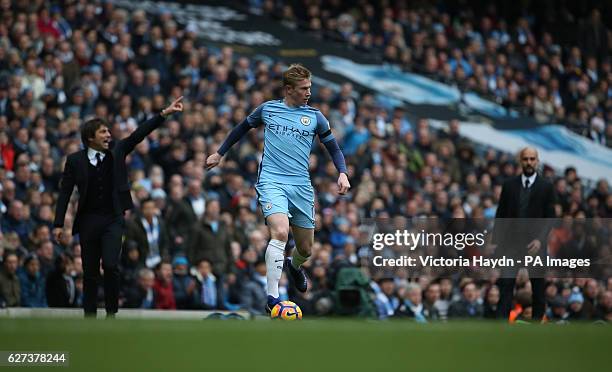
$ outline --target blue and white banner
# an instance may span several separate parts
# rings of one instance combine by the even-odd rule
[[[361,85],[366,86],[376,91],[390,96],[394,98],[414,104],[452,105],[459,102],[460,92],[455,88],[415,74],[405,73],[393,66],[387,65],[368,65],[356,63],[348,59],[335,56],[326,55],[321,57],[324,69],[348,78]]]
[[[612,150],[593,142],[586,138],[572,132],[566,128],[559,125],[549,125],[535,128],[521,129],[498,130],[490,126],[472,122],[461,122],[460,129],[460,135],[476,142],[505,152],[516,153],[522,148],[528,146],[534,147],[538,150],[542,164],[547,164],[559,172],[570,166],[575,167],[581,177],[594,181],[601,179],[606,179],[612,184]],[[430,120],[431,125],[436,128],[444,128],[448,125],[445,121]]]
[[[437,105],[441,106],[462,105],[479,113],[495,118],[518,118],[518,113],[511,111],[496,103],[482,98],[476,94],[472,93],[462,94],[456,87],[441,83],[420,75],[401,71],[397,66],[374,64],[360,64],[345,58],[325,54],[321,59],[324,70],[341,75],[373,90],[413,105]]]

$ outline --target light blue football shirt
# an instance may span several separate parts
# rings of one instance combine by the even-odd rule
[[[309,164],[309,159],[315,135],[319,135],[321,143],[334,139],[328,121],[320,111],[307,105],[296,107],[288,107],[283,100],[274,100],[265,102],[252,112],[247,118],[249,125],[254,128],[264,125],[264,150],[262,160],[260,164],[258,182],[262,183],[269,182],[296,185],[310,185]]]

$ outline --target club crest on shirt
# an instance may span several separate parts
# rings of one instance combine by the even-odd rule
[[[265,207],[266,210],[270,210],[272,208],[272,204],[271,203],[267,203]]]
[[[310,118],[306,116],[302,116],[300,119],[300,122],[305,126],[306,126],[310,125],[311,121],[311,119]]]

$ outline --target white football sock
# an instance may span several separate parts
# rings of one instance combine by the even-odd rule
[[[267,272],[266,276],[267,280],[267,294],[276,298],[279,298],[279,292],[278,285],[282,274],[284,259],[285,259],[284,254],[286,242],[274,239],[271,239],[268,245],[265,253],[265,257]]]

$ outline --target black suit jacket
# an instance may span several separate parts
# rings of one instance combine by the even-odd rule
[[[149,134],[164,122],[164,118],[160,114],[140,124],[134,132],[124,139],[112,142],[110,148],[105,154],[113,161],[113,209],[116,214],[120,214],[124,211],[134,207],[130,192],[130,185],[128,181],[128,172],[125,160],[128,154]],[[79,218],[82,212],[82,207],[85,203],[88,190],[88,165],[87,148],[68,155],[60,183],[60,190],[56,208],[54,227],[63,227],[68,204],[75,185],[77,186],[79,193],[79,203],[73,227],[73,235],[79,232]]]
[[[494,232],[494,242],[499,245],[506,251],[511,247],[524,246],[534,239],[538,239],[542,244],[541,255],[546,252],[546,239],[552,225],[555,214],[554,205],[556,201],[554,188],[552,184],[538,174],[534,183],[531,187],[526,218],[519,219],[520,197],[522,186],[521,176],[517,176],[510,179],[503,184],[498,207],[496,213],[496,220]],[[514,250],[520,254],[524,253]]]

